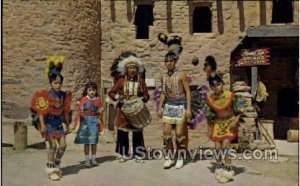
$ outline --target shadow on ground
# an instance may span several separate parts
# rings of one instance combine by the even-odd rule
[[[68,166],[64,167],[61,168],[62,171],[64,176],[68,175],[75,174],[79,173],[81,169],[90,169],[94,167],[92,166],[88,168],[86,167],[84,163],[86,162],[82,161],[79,164],[75,165]],[[116,160],[116,157],[114,156],[105,156],[97,158],[96,159],[96,160],[98,163],[99,164],[106,162],[110,162]]]
[[[42,150],[46,149],[46,145],[45,141],[43,142],[41,142],[26,146],[28,147],[26,148],[38,149]],[[13,144],[5,143],[1,143],[1,147],[14,147],[14,146]]]
[[[240,174],[244,172],[245,172],[245,167],[238,167],[234,166],[232,167],[234,171],[235,176],[236,175]],[[215,162],[211,162],[212,166],[211,167],[207,167],[210,171],[211,173],[215,173],[214,172],[216,168],[216,163]]]
[[[189,151],[186,151],[186,156],[183,156],[185,160],[184,162],[184,166],[185,166],[191,163],[195,163],[199,161],[214,160],[214,156],[210,154],[207,153],[207,154],[204,153],[206,149],[201,149],[202,151],[198,151],[199,149],[189,149]],[[164,159],[166,154],[162,154],[162,149],[152,149],[152,151],[147,151],[147,157],[144,159],[149,160],[154,160],[158,159],[158,157]],[[245,167],[239,167],[233,166],[233,169],[235,173],[235,175],[245,172]],[[211,162],[212,166],[208,167],[207,167],[210,171],[210,172],[214,173],[216,167],[216,163],[215,162]],[[175,153],[175,156],[172,156],[176,161],[178,153]],[[157,152],[159,153],[154,153]],[[160,156],[162,155],[162,157]]]
[[[38,149],[42,150],[45,149],[46,149],[46,142],[44,141],[42,142],[37,143],[27,146],[27,148]]]
[[[3,143],[1,143],[1,147],[13,147],[13,144]]]

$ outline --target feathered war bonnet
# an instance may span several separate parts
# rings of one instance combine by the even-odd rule
[[[160,41],[168,47],[168,51],[166,55],[165,56],[165,60],[175,60],[177,61],[183,49],[182,45],[181,47],[181,42],[182,38],[181,37],[176,35],[169,38],[168,37],[168,36],[162,33],[159,33],[158,36],[159,41]]]
[[[63,67],[63,63],[65,59],[65,57],[63,56],[54,57],[56,56],[51,56],[47,59],[46,64],[46,74],[48,77],[50,83],[54,81],[63,82],[63,75],[62,77],[61,73]]]
[[[127,51],[122,53],[121,53],[119,57],[115,59],[110,69],[111,71],[111,77],[112,75],[115,79],[116,80],[120,77],[126,75],[127,69],[128,67],[133,66],[137,67],[138,71],[138,73],[141,77],[145,78],[145,74],[146,70],[145,69],[144,64],[141,59],[137,57],[137,55],[131,52]]]

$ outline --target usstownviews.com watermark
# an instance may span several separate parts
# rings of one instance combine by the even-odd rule
[[[200,147],[195,149],[179,149],[175,151],[171,150],[167,150],[159,148],[154,148],[148,147],[146,148],[142,147],[138,147],[135,154],[142,158],[146,158],[150,160],[157,160],[164,159],[169,156],[171,159],[175,159],[179,154],[183,159],[198,160],[202,160],[223,159],[226,157],[232,160],[278,160],[278,153],[277,149],[268,149],[264,150],[256,149],[255,150],[245,149],[243,152],[239,153],[234,149],[216,150],[218,149],[205,149]]]

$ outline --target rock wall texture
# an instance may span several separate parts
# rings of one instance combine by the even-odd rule
[[[231,52],[245,34],[247,27],[254,26],[258,26],[263,24],[270,25],[272,13],[272,1],[266,1],[264,5],[265,8],[261,8],[260,2],[256,1],[235,2],[233,1],[206,1],[204,2],[198,1],[194,3],[191,1],[172,1],[169,13],[171,20],[168,20],[167,9],[167,1],[137,1],[137,3],[130,1],[102,1],[101,7],[102,13],[101,23],[102,25],[102,55],[101,59],[102,67],[102,78],[110,78],[108,69],[115,56],[119,55],[121,51],[127,50],[131,50],[137,53],[145,62],[148,72],[148,77],[158,79],[160,71],[164,71],[164,56],[166,53],[166,47],[157,40],[157,34],[161,32],[173,35],[177,34],[182,37],[183,51],[178,64],[178,68],[187,72],[194,78],[193,84],[197,85],[205,82],[202,66],[204,60],[207,55],[215,55],[219,66],[219,71],[225,76],[226,82],[229,82],[229,62]],[[154,18],[154,22],[150,29],[149,39],[135,39],[135,30],[134,19],[136,7],[140,3],[147,4],[153,4]],[[190,33],[191,27],[192,12],[193,8],[199,6],[209,6],[212,12],[212,33]],[[299,19],[298,2],[294,2],[294,24],[298,24]],[[200,65],[196,67],[192,65],[191,61],[194,56],[200,58]],[[167,32],[172,29],[172,34]]]
[[[74,94],[74,99],[80,96],[83,84],[89,80],[100,81],[101,77],[100,72],[100,35],[100,3],[95,0],[85,0],[75,1],[71,0],[39,1],[34,0],[24,1],[14,1],[8,0],[3,2],[3,56],[2,97],[3,115],[12,118],[26,118],[29,114],[29,107],[32,94],[39,89],[48,89],[49,85],[48,80],[45,74],[45,60],[51,55],[64,55],[66,58],[62,73],[65,78],[63,88],[65,90],[71,90]]]
[[[159,78],[161,73],[166,71],[164,63],[164,56],[167,51],[165,46],[157,39],[158,33],[162,32],[168,35],[178,35],[182,37],[183,50],[177,65],[178,69],[185,71],[193,80],[191,84],[196,85],[207,84],[205,75],[202,69],[206,55],[214,55],[217,61],[219,73],[223,74],[227,89],[229,88],[230,78],[229,70],[231,53],[245,34],[247,27],[263,25],[271,25],[272,15],[272,1],[261,2],[257,1],[174,1],[170,2],[165,1],[107,1],[103,0],[101,4],[102,15],[101,19],[102,29],[102,54],[101,59],[102,79],[110,79],[109,68],[111,63],[115,57],[125,50],[130,50],[135,52],[142,58],[145,63],[147,71],[147,78],[155,78],[156,86],[160,85]],[[149,39],[135,39],[136,33],[136,29],[134,23],[135,12],[139,4],[153,4],[154,20],[153,26],[150,26]],[[191,33],[192,25],[192,14],[194,7],[208,6],[212,13],[212,33]],[[298,25],[299,19],[299,4],[296,0],[294,3],[294,22],[290,24]],[[195,67],[191,62],[193,57],[198,57],[200,61],[199,65]],[[151,100],[148,106],[154,115],[153,102]]]
[[[230,82],[229,68],[230,54],[245,34],[246,29],[251,26],[270,25],[272,14],[272,1],[266,1],[262,4],[258,1],[193,1],[143,1],[80,0],[54,0],[50,1],[42,0],[4,0],[3,5],[3,56],[2,97],[3,115],[12,118],[25,118],[30,114],[28,109],[32,94],[38,89],[47,89],[49,85],[44,71],[46,58],[51,55],[65,55],[66,59],[63,72],[65,79],[63,89],[72,91],[74,95],[73,101],[80,97],[84,85],[88,80],[96,81],[101,87],[101,80],[111,79],[109,69],[113,59],[126,49],[136,52],[138,56],[142,58],[146,65],[148,78],[154,78],[159,87],[159,76],[165,69],[163,61],[166,53],[166,48],[157,38],[158,33],[162,32],[170,35],[179,34],[182,38],[183,51],[178,64],[178,69],[185,71],[193,78],[192,85],[206,84],[205,76],[202,70],[203,61],[207,55],[214,55],[219,65],[218,71],[222,73],[226,84]],[[136,31],[134,23],[136,8],[139,3],[148,4],[153,4],[154,22],[150,28],[149,39],[135,39]],[[198,6],[208,6],[212,13],[212,33],[191,33],[192,17],[193,8]],[[299,23],[299,1],[294,1],[294,25]],[[196,67],[191,64],[192,57],[198,57],[201,61]],[[153,110],[153,103],[150,101],[149,108]]]

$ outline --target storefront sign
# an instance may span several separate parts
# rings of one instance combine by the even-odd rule
[[[249,66],[269,65],[270,65],[270,59],[269,48],[253,48],[251,49],[242,49],[240,53],[240,55],[237,60],[236,67]]]

